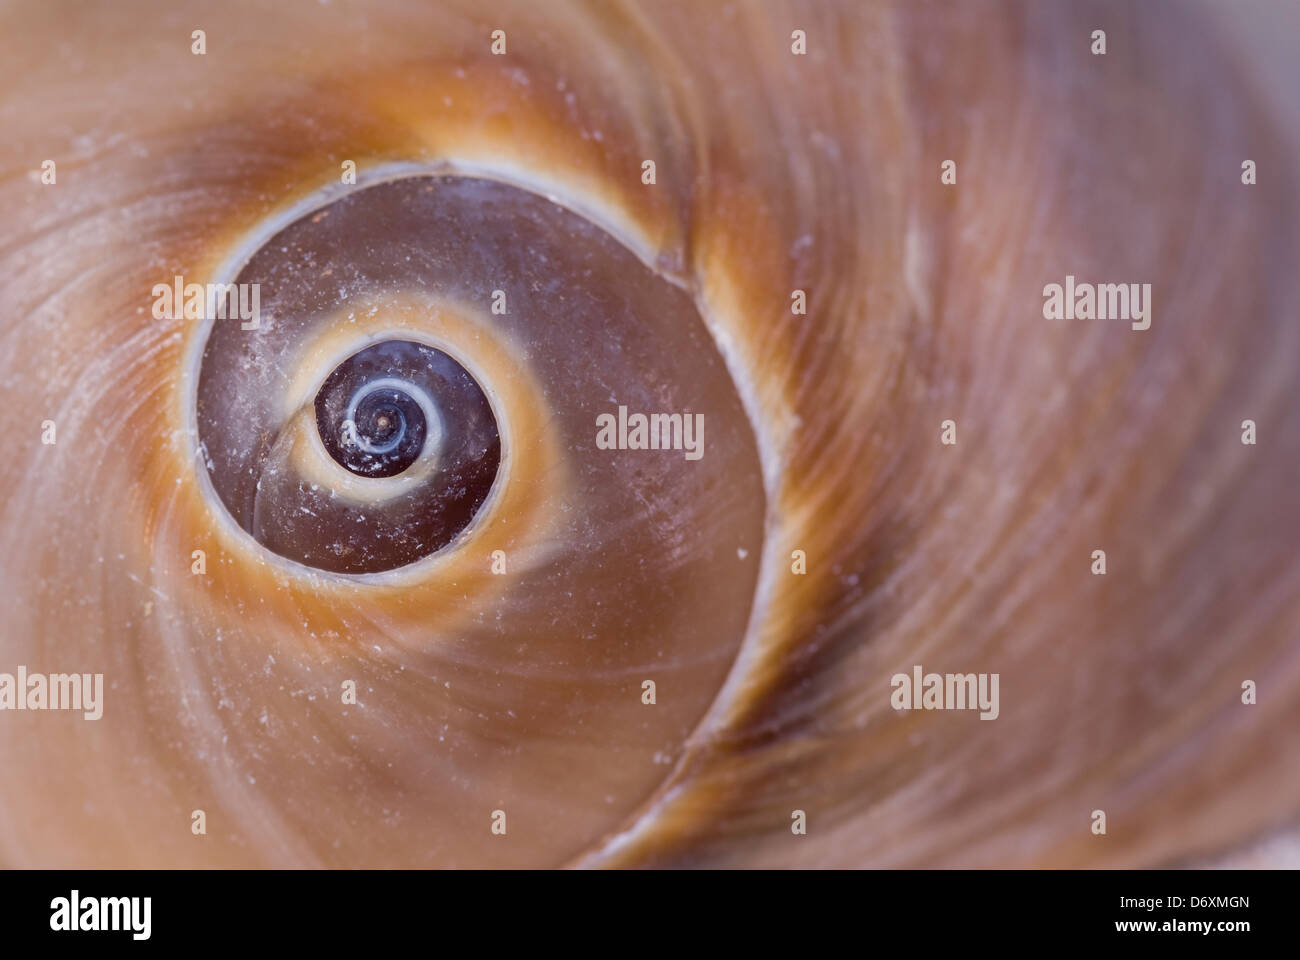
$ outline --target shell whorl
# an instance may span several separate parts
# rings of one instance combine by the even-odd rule
[[[191,9],[90,10],[64,61],[32,66],[20,50],[57,29],[60,4],[2,15],[7,141],[0,149],[1,407],[19,452],[0,463],[4,518],[1,668],[103,673],[106,711],[99,722],[34,712],[0,714],[0,862],[11,866],[1150,865],[1208,858],[1295,825],[1300,802],[1293,736],[1300,714],[1297,340],[1295,110],[1260,88],[1240,54],[1265,40],[1207,34],[1199,10],[1168,3],[547,4],[493,3],[202,9],[208,54],[190,51]],[[889,678],[913,668],[1001,675],[999,718],[891,707]],[[1043,287],[1067,277],[1152,284],[1153,324],[1044,318]],[[152,314],[150,289],[173,279],[260,285],[260,326]],[[703,456],[598,446],[597,418],[620,411],[704,416]],[[395,421],[422,424],[399,460],[376,459]],[[356,455],[357,415],[367,390],[389,390]],[[27,172],[57,157],[58,183],[42,187]],[[1111,820],[1105,844],[1087,829],[1097,807]],[[1087,37],[1101,22],[1112,46],[1094,57]],[[1240,703],[1243,680],[1260,682],[1259,703]],[[809,833],[791,835],[791,810],[807,812]],[[1088,557],[1101,547],[1111,568],[1094,577]],[[1258,445],[1240,443],[1244,419],[1259,424]],[[207,836],[190,833],[193,810],[207,812]]]

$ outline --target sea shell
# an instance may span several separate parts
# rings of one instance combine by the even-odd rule
[[[1,673],[103,675],[102,712],[0,709],[0,862],[7,866],[1128,866],[1287,859],[1300,805],[1300,560],[1296,110],[1284,43],[1298,15],[1258,1],[1230,16],[1186,3],[927,2],[131,3],[20,3],[1,14],[0,414],[13,450],[0,466],[3,508]],[[430,439],[395,473],[365,477],[336,460],[322,388],[355,373],[407,384]],[[1148,322],[1047,317],[1046,288],[1069,279],[1150,286]],[[895,678],[914,671],[999,676],[996,711],[897,709]],[[157,309],[176,277],[184,284],[259,284],[259,324]],[[703,418],[699,449],[606,449],[600,424],[638,414]]]

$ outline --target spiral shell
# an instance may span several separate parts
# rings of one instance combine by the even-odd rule
[[[1158,3],[591,3],[161,4],[136,0],[87,10],[49,2],[4,12],[0,409],[16,452],[0,463],[4,507],[0,670],[103,675],[102,718],[51,710],[0,710],[0,862],[8,866],[1120,866],[1205,862],[1259,850],[1268,863],[1300,815],[1300,657],[1300,536],[1295,108],[1276,92],[1295,69],[1272,57],[1294,16],[1257,3],[1232,28],[1193,5]],[[1067,277],[1150,285],[1151,324],[1045,317],[1044,288]],[[890,679],[924,670],[1001,677],[997,717],[895,706]],[[257,286],[258,319],[159,312],[157,286]],[[636,413],[703,426],[689,443],[638,450],[624,435]]]

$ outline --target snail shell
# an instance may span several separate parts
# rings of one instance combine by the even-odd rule
[[[1279,14],[1257,4],[1234,30],[1206,31],[1216,14],[1167,4],[470,4],[206,6],[133,2],[83,11],[74,37],[54,3],[4,13],[0,407],[15,453],[0,464],[4,506],[0,669],[103,674],[103,716],[0,711],[0,861],[9,866],[1130,865],[1195,862],[1262,848],[1300,814],[1294,732],[1300,713],[1300,521],[1294,107],[1277,94]],[[998,717],[891,707],[891,678],[914,668],[1001,676]],[[1044,318],[1043,288],[1067,278],[1151,284],[1152,324]],[[260,324],[156,315],[151,292],[174,279],[260,285]],[[703,417],[702,452],[603,448],[597,418],[620,411]],[[1110,43],[1103,57],[1088,46],[1100,24]],[[29,174],[55,159],[57,182]]]

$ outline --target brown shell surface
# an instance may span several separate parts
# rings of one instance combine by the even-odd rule
[[[103,673],[103,715],[0,710],[0,864],[7,866],[1110,866],[1293,861],[1300,804],[1300,352],[1295,79],[1274,38],[1295,35],[1297,14],[1256,2],[1235,18],[1190,3],[1054,2],[280,2],[80,4],[8,4],[0,17],[0,414],[9,451],[0,461],[0,671]],[[319,291],[329,309],[271,311],[248,357],[263,373],[204,400],[229,449],[262,442],[252,422],[286,439],[284,463],[311,476],[310,387],[357,345],[395,336],[445,346],[483,385],[502,424],[502,464],[491,498],[455,542],[410,566],[358,578],[292,563],[249,535],[215,497],[195,423],[207,325],[154,316],[154,284],[225,282],[259,250],[268,288]],[[628,409],[705,414],[704,455],[595,449],[596,415]],[[891,677],[913,670],[1000,676],[1000,715],[892,708]],[[1152,284],[1152,322],[1044,319],[1044,286],[1066,280]],[[340,278],[384,237],[430,258],[362,290]],[[285,227],[316,238],[311,258],[274,244]],[[347,202],[348,229],[313,215]],[[491,313],[492,290],[507,291],[509,313]]]

